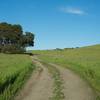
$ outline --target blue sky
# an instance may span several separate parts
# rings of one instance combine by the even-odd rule
[[[23,27],[24,31],[30,31],[34,33],[35,33],[35,44],[34,48],[29,48],[32,49],[46,49],[61,48],[83,46],[95,44],[99,44],[100,42],[100,0],[0,0],[0,22],[6,22],[14,24],[21,24]]]

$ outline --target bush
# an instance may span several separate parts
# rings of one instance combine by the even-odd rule
[[[1,46],[0,48],[0,52],[5,53],[21,53],[25,52],[25,49],[20,47],[21,46],[15,45],[7,45],[5,46]]]

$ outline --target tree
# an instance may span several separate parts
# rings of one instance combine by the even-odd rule
[[[13,53],[14,52],[15,53],[20,52],[24,52],[26,47],[30,46],[34,46],[34,34],[30,32],[26,32],[24,33],[21,25],[19,25],[13,24],[15,25],[10,24],[3,22],[5,23],[0,23],[0,52],[8,52]]]

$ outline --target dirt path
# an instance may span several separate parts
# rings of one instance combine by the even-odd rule
[[[47,69],[39,62],[34,60],[34,63],[38,66],[42,68],[42,71],[39,72],[38,70],[35,74],[33,72],[33,74],[25,86],[20,94],[16,99],[17,100],[50,100],[48,99],[52,96],[52,92],[53,88],[52,90],[53,85],[52,87],[53,83],[52,80],[49,74]]]
[[[52,97],[53,93],[53,87],[54,89],[53,84],[54,84],[50,74],[48,71],[48,70],[45,65],[43,65],[40,63],[38,58],[36,57],[35,56],[33,60],[36,65],[40,67],[39,71],[38,69],[35,73],[33,73],[31,77],[23,89],[20,94],[16,99],[17,100],[51,100],[48,98]],[[85,82],[77,75],[71,71],[67,69],[62,67],[55,64],[49,63],[50,66],[56,67],[59,71],[61,75],[61,77],[63,81],[63,85],[64,87],[63,92],[65,97],[64,100],[96,100],[93,92],[89,85]]]
[[[50,62],[50,65],[56,67],[58,70],[59,68],[59,70],[61,74],[62,79],[63,77],[64,85],[64,90],[65,100],[96,100],[94,94],[94,93],[88,84],[84,81],[77,75],[71,71],[62,67],[59,66],[55,64],[51,64]]]

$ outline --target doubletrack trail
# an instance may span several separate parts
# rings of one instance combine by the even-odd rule
[[[31,58],[33,59],[33,63],[37,65],[41,70],[42,71],[38,70],[36,72],[32,74],[30,78],[24,87],[21,92],[17,97],[16,100],[52,100],[49,98],[53,96],[53,80],[49,72],[47,67],[45,66],[47,65],[42,64],[40,60],[38,59],[40,58],[35,57]],[[56,64],[48,63],[51,67],[56,67],[57,70],[59,70],[61,77],[63,81],[63,87],[64,85],[63,91],[65,98],[62,100],[96,100],[95,97],[94,93],[90,86],[83,80],[77,75],[70,70],[57,65]]]

